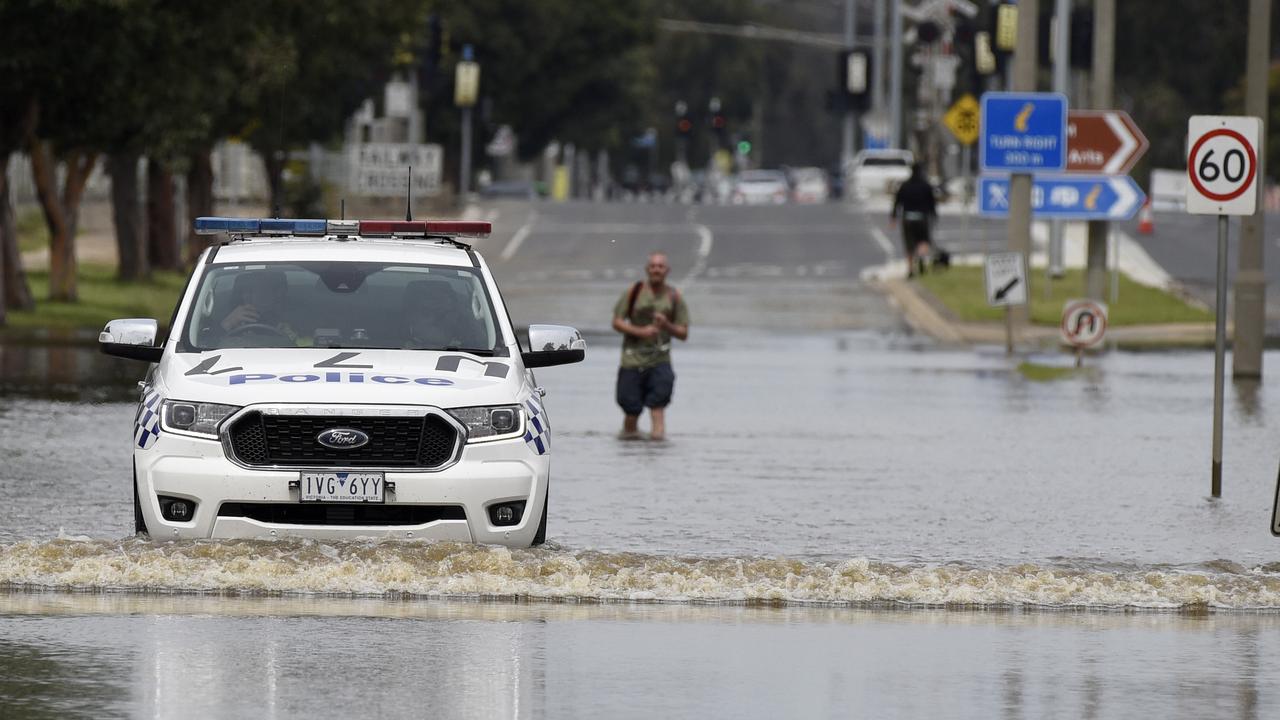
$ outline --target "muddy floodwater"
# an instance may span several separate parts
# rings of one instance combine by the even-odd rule
[[[1280,541],[1269,533],[1280,453],[1277,385],[1228,385],[1223,499],[1209,499],[1212,354],[1113,352],[1086,360],[1085,370],[1059,375],[1065,355],[1007,358],[999,348],[938,349],[894,332],[758,333],[705,331],[676,352],[677,387],[666,442],[622,442],[615,437],[621,418],[612,402],[617,340],[595,336],[585,364],[538,371],[556,432],[547,547],[532,550],[378,542],[155,542],[132,538],[128,448],[138,367],[74,346],[0,346],[0,717],[58,716],[233,717],[349,717],[353,707],[377,717],[1271,717],[1280,705]]]

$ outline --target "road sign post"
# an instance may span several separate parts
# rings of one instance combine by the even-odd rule
[[[1032,173],[1062,171],[1066,164],[1066,126],[1067,104],[1065,96],[1054,93],[1017,92],[1013,93],[984,93],[981,103],[979,155],[982,172],[1009,172],[1008,213],[1009,250],[1031,255],[1030,233],[1031,213],[1030,196]],[[1034,88],[1034,63],[1035,49],[1033,41],[1024,47],[1020,43],[1015,61],[1021,68],[1019,86],[1026,89]],[[1028,27],[1026,34],[1034,37],[1035,2],[1030,2],[1025,9],[1027,17],[1020,18],[1020,24]],[[1028,314],[1019,308],[1015,324],[1025,324],[1029,319]],[[1009,324],[1014,324],[1013,312],[1009,311]],[[1025,34],[1020,27],[1019,39]]]
[[[1232,215],[1253,215],[1257,206],[1257,168],[1261,152],[1262,122],[1259,118],[1236,116],[1191,116],[1188,128],[1188,162],[1187,211],[1192,214],[1218,215],[1218,227],[1213,432],[1211,476],[1211,496],[1221,497],[1222,471],[1223,413],[1228,235],[1228,217]]]
[[[988,304],[993,307],[1005,307],[1006,341],[1006,352],[1012,355],[1014,335],[1011,307],[1025,305],[1028,300],[1026,277],[1026,267],[1023,254],[1016,252],[987,254],[984,270],[985,287]]]
[[[966,243],[969,238],[969,220],[970,212],[969,205],[972,199],[971,147],[978,141],[980,125],[980,107],[973,95],[966,93],[953,103],[943,117],[944,124],[962,146],[961,160],[962,168],[961,172],[963,187],[961,240]]]

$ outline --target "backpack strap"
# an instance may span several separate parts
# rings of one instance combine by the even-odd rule
[[[625,317],[628,321],[631,321],[637,299],[643,285],[643,281],[637,281],[632,287],[629,294],[627,310]],[[680,296],[678,290],[672,286],[668,286],[668,297],[671,304],[673,319]]]
[[[625,319],[631,321],[637,299],[643,284],[643,280],[635,282],[630,291]]]

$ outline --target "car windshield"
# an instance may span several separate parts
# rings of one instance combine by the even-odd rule
[[[482,278],[474,268],[354,262],[307,262],[214,265],[202,278],[180,340],[180,350],[186,352],[245,347],[318,347],[465,350],[488,355],[498,351],[500,335]]]

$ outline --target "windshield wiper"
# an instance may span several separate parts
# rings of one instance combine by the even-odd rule
[[[493,349],[463,348],[454,346],[444,347],[444,351],[453,352],[462,352],[484,357],[491,357],[495,355]]]

